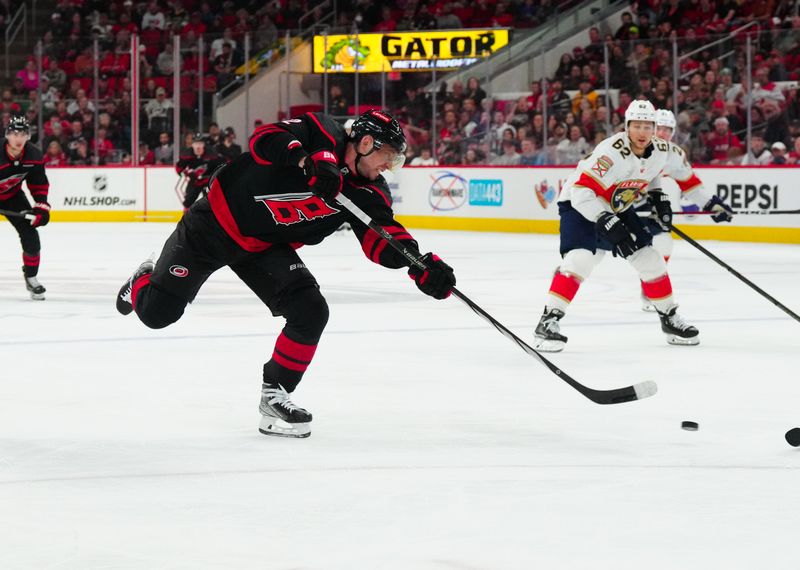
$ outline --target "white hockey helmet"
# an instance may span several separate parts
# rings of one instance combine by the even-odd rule
[[[676,125],[676,120],[674,115],[672,111],[664,109],[660,109],[656,111],[656,125],[659,126],[675,129]]]
[[[656,121],[656,110],[650,101],[644,100],[636,100],[631,102],[625,112],[625,122],[626,130],[630,121],[646,121],[654,123],[654,128]]]

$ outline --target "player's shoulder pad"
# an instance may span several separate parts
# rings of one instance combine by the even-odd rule
[[[24,148],[23,163],[32,162],[42,162],[44,159],[44,155],[41,149],[37,146],[36,146],[29,141],[26,143]]]
[[[305,115],[310,119],[311,123],[316,125],[321,131],[336,142],[336,147],[347,141],[347,135],[343,126],[328,115],[320,112],[309,112]]]

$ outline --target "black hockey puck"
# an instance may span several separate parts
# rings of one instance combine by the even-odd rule
[[[689,431],[696,431],[700,428],[699,427],[698,423],[693,421],[682,421],[681,426],[682,429]]]
[[[786,432],[785,437],[786,440],[791,446],[796,447],[800,446],[800,428],[795,427],[797,428],[793,428]]]

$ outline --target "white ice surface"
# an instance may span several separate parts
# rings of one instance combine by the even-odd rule
[[[407,276],[368,263],[352,235],[338,235],[300,253],[321,284],[333,313],[315,359],[294,399],[314,413],[313,435],[307,440],[271,439],[256,432],[261,368],[282,325],[228,269],[215,274],[179,323],[157,332],[114,312],[114,297],[121,283],[152,250],[159,251],[171,224],[55,224],[43,229],[42,282],[48,289],[46,302],[30,301],[23,287],[18,239],[8,224],[0,224],[0,562],[2,570],[89,569],[396,569],[411,570],[622,569],[795,569],[800,567],[800,451],[785,444],[783,432],[800,424],[800,325],[687,244],[677,242],[670,272],[683,316],[702,330],[700,347],[668,347],[654,315],[640,312],[636,277],[628,264],[607,258],[581,290],[562,327],[571,340],[565,353],[547,356],[575,378],[593,387],[610,388],[649,379],[658,382],[659,394],[647,400],[606,407],[589,402],[454,299],[436,303],[419,293]],[[531,338],[557,258],[556,236],[416,231],[419,241],[455,266],[461,290],[526,340]],[[799,313],[800,246],[710,243],[706,246]],[[681,420],[699,421],[698,433],[680,430]]]

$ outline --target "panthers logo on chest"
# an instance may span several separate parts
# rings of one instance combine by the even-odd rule
[[[616,185],[611,193],[609,202],[614,212],[618,212],[623,210],[630,204],[637,200],[644,192],[643,192],[648,183],[646,180],[638,179],[633,179],[620,182]]]

